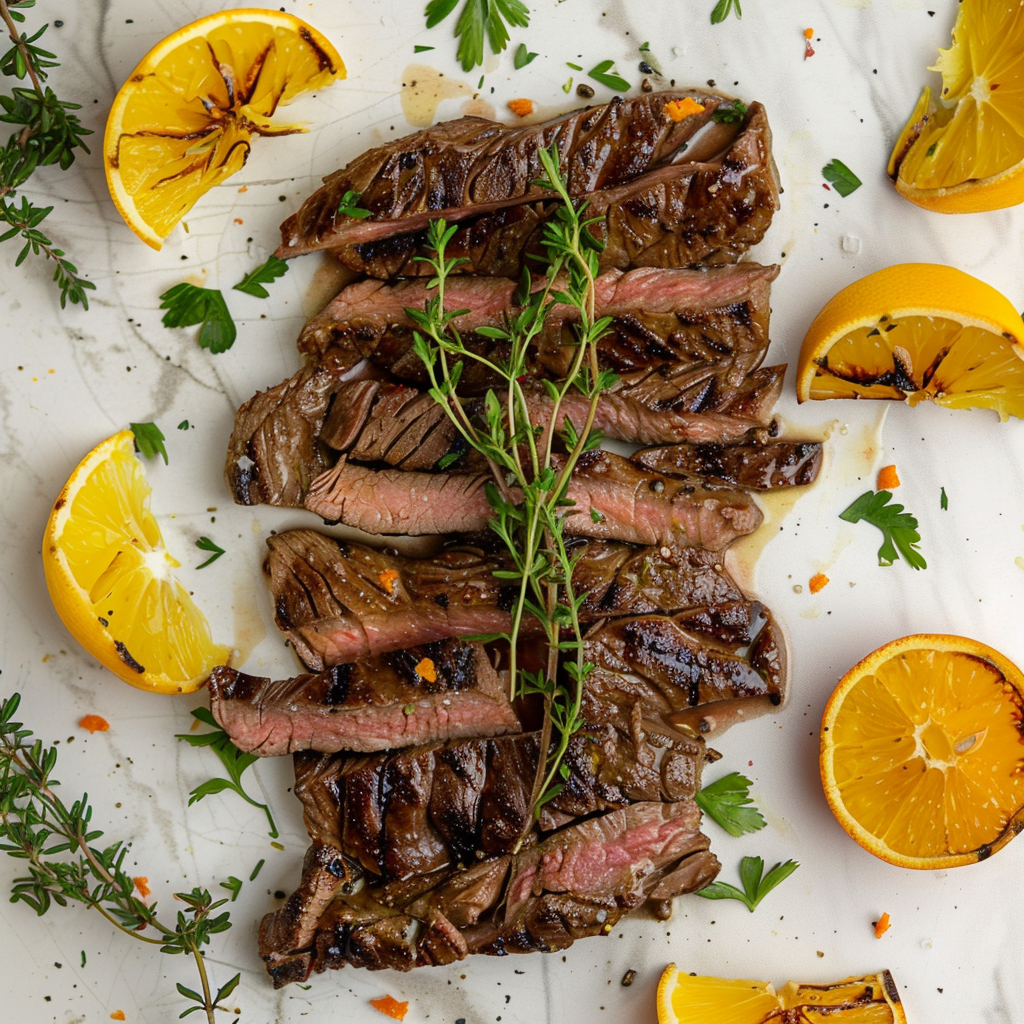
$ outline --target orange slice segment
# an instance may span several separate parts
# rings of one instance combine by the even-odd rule
[[[207,620],[172,573],[181,564],[166,550],[158,525],[149,508],[150,489],[134,451],[134,435],[125,430],[99,444],[78,464],[54,505],[43,537],[42,556],[47,586],[56,611],[75,640],[121,679],[139,688],[165,693],[192,692],[202,685],[213,666],[229,661],[230,648],[213,643]]]
[[[1021,721],[1024,710],[1024,673],[994,649],[963,636],[911,635],[884,645],[852,668],[842,679],[828,701],[822,721],[819,765],[826,798],[840,825],[865,849],[890,863],[909,868],[945,868],[976,862],[997,852],[1024,827],[1024,738]]]
[[[305,130],[294,125],[274,125],[272,119],[278,108],[299,95],[345,77],[345,67],[335,48],[316,30],[291,14],[260,9],[225,10],[197,21],[164,38],[143,59],[116,95],[108,118],[104,140],[104,167],[112,199],[130,228],[153,248],[159,249],[167,235],[204,193],[244,166],[253,136],[288,134]]]
[[[1011,302],[991,286],[955,268],[934,264],[897,264],[862,278],[837,293],[820,311],[807,331],[797,364],[797,399],[863,398],[905,401],[911,405],[926,399],[951,408],[981,407],[995,410],[1003,421],[1011,415],[1024,418],[1024,323]]]
[[[678,970],[675,964],[669,964],[660,979],[657,995],[658,1024],[777,1024],[781,1021],[799,1021],[805,1024],[907,1024],[896,984],[887,970],[860,978],[851,977],[838,982],[818,985],[789,982],[778,992],[768,982],[689,975]]]

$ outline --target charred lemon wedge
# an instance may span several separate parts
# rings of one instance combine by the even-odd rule
[[[116,95],[109,115],[104,138],[104,166],[111,197],[130,228],[149,245],[159,250],[168,234],[204,193],[244,166],[254,137],[289,134],[306,130],[302,126],[273,124],[275,111],[300,95],[345,77],[345,67],[335,48],[316,30],[291,14],[261,9],[229,10],[200,19],[162,40],[145,56]]]
[[[907,1024],[896,984],[887,970],[861,978],[853,977],[834,983],[812,985],[790,981],[778,992],[767,982],[690,975],[678,970],[675,964],[669,964],[658,985],[657,1006],[659,1024],[777,1024],[781,1021],[799,1021],[803,1024]]]
[[[808,329],[797,363],[797,401],[837,398],[900,400],[912,405],[926,399],[950,408],[993,408],[1004,422],[1010,415],[1024,418],[1024,321],[1009,300],[991,286],[955,268],[934,264],[896,264],[860,279],[838,292],[820,311]]]
[[[172,573],[180,564],[166,549],[158,525],[149,508],[150,489],[134,451],[134,434],[126,430],[103,441],[78,464],[54,505],[43,537],[42,556],[47,588],[56,611],[73,637],[119,678],[139,688],[164,693],[192,692],[204,683],[213,666],[229,661],[230,649],[212,641],[207,620]]]

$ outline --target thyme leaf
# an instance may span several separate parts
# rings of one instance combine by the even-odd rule
[[[737,19],[742,19],[742,13],[740,0],[718,0],[711,14],[710,20],[712,24],[718,24],[725,21],[731,13],[735,13]]]

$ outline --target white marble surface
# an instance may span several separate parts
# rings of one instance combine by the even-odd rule
[[[0,247],[0,448],[3,602],[0,692],[23,692],[22,716],[47,742],[60,741],[59,772],[69,796],[87,788],[108,836],[132,839],[131,863],[167,909],[173,892],[265,867],[231,907],[234,929],[217,939],[208,959],[216,982],[243,972],[235,999],[244,1022],[380,1021],[366,1001],[387,992],[412,1003],[407,1022],[653,1021],[655,980],[668,959],[699,973],[820,982],[889,966],[897,978],[910,1022],[1024,1023],[1024,939],[1018,907],[1024,839],[987,862],[947,872],[910,872],[877,861],[848,839],[828,812],[817,775],[818,721],[826,698],[842,671],[882,642],[915,631],[959,632],[984,640],[1024,665],[1024,423],[998,424],[993,414],[830,403],[797,408],[790,381],[779,411],[792,430],[831,431],[824,480],[770,525],[755,570],[750,552],[738,561],[785,626],[791,644],[791,697],[779,714],[737,728],[718,741],[723,768],[747,771],[770,827],[738,840],[708,825],[728,881],[745,853],[801,861],[801,868],[751,916],[739,903],[683,898],[669,924],[638,918],[558,955],[489,959],[398,975],[343,971],[274,993],[255,953],[255,922],[297,883],[306,840],[285,760],[260,764],[251,776],[282,824],[283,851],[270,847],[262,814],[228,794],[186,809],[188,789],[215,772],[213,755],[176,742],[199,698],[162,698],[125,687],[78,650],[49,605],[39,559],[39,539],[52,501],[73,465],[95,442],[135,421],[155,420],[166,433],[170,464],[148,466],[161,526],[188,567],[199,563],[193,541],[207,533],[229,553],[203,572],[184,571],[219,636],[250,651],[246,665],[268,675],[294,667],[274,629],[260,574],[264,536],[300,514],[232,506],[220,476],[224,447],[236,405],[299,366],[293,340],[307,310],[318,258],[302,260],[262,301],[230,293],[241,327],[234,349],[216,357],[196,347],[192,332],[162,328],[157,296],[190,274],[227,289],[274,248],[278,222],[329,172],[367,146],[410,130],[399,101],[405,66],[423,59],[474,88],[480,73],[458,73],[448,27],[425,31],[420,0],[281,0],[330,36],[348,62],[349,78],[297,109],[314,127],[310,135],[260,144],[239,177],[206,198],[158,254],[131,236],[108,199],[97,150],[113,92],[151,44],[192,18],[229,6],[215,0],[42,0],[29,18],[64,19],[46,36],[65,64],[53,77],[58,92],[81,102],[96,145],[66,175],[43,170],[32,185],[58,204],[48,226],[97,286],[88,312],[60,309],[46,267],[35,261],[13,270],[14,242]],[[1024,209],[955,218],[925,213],[897,197],[884,174],[888,150],[956,16],[956,0],[746,0],[743,20],[710,26],[711,0],[533,0],[534,24],[524,38],[540,55],[526,70],[512,71],[512,50],[489,61],[482,95],[501,111],[508,99],[528,95],[548,110],[565,109],[565,60],[589,66],[609,56],[638,84],[636,45],[648,39],[667,74],[682,84],[708,81],[767,106],[784,190],[783,206],[758,257],[783,264],[773,295],[773,360],[794,362],[806,325],[832,292],[865,273],[902,260],[944,261],[976,274],[1020,304],[1024,299]],[[192,966],[132,942],[86,911],[56,908],[44,918],[6,901],[0,908],[4,1019],[35,1024],[106,1021],[120,1009],[128,1022],[171,1022],[184,1007],[173,982],[195,985]],[[920,519],[928,571],[876,566],[876,531],[840,522],[836,515],[892,461],[904,480],[898,496]],[[821,166],[837,156],[859,173],[865,186],[845,200],[822,187]],[[91,737],[75,724],[87,711],[105,715],[112,730]],[[815,597],[805,584],[820,569],[833,581]],[[2,858],[0,888],[5,893],[20,865]],[[803,61],[803,29],[814,27],[816,56]],[[892,929],[877,941],[870,924],[887,910]],[[457,116],[466,98],[443,103],[438,116]],[[639,971],[631,988],[618,983],[628,967]],[[416,42],[437,48],[414,58]]]

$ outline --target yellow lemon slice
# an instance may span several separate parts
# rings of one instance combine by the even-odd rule
[[[847,672],[828,701],[822,721],[819,765],[826,798],[839,823],[864,848],[887,862],[910,868],[945,868],[976,862],[996,852],[1024,828],[1024,737],[1020,731],[1024,705],[1024,674],[1000,653],[976,641],[958,636],[913,635],[885,644]]]
[[[678,970],[675,964],[669,964],[660,980],[657,993],[658,1024],[776,1024],[780,1021],[799,1021],[805,1024],[907,1024],[896,984],[887,970],[861,978],[851,977],[835,983],[812,985],[790,981],[778,992],[768,982],[689,975]]]
[[[1024,202],[1024,6],[1018,3],[996,3],[967,0],[960,5],[949,50],[941,50],[937,64],[930,69],[942,73],[941,104],[933,103],[930,89],[926,88],[890,156],[888,172],[900,194],[925,209],[947,213],[968,213],[1003,208]]]
[[[1024,323],[1011,302],[991,286],[959,270],[939,264],[895,264],[861,279],[836,294],[817,315],[805,335],[797,366],[797,399],[862,398],[905,401],[912,405],[926,399],[951,408],[980,407],[994,409],[1004,421],[1011,415],[1024,418]]]
[[[212,667],[229,661],[230,649],[212,642],[207,620],[172,573],[181,564],[166,550],[158,525],[149,509],[150,489],[134,451],[134,434],[126,430],[103,441],[78,464],[54,505],[43,537],[42,556],[47,587],[56,611],[75,640],[120,678],[139,688],[164,693],[192,692],[204,683]]]
[[[207,16],[173,33],[150,50],[118,92],[109,114],[104,139],[104,165],[111,198],[131,229],[153,248],[160,249],[166,236],[204,193],[242,167],[248,156],[253,136],[282,135],[306,130],[300,126],[272,124],[277,108],[305,92],[324,87],[347,74],[335,48],[315,29],[290,14],[260,9],[238,9]]]

